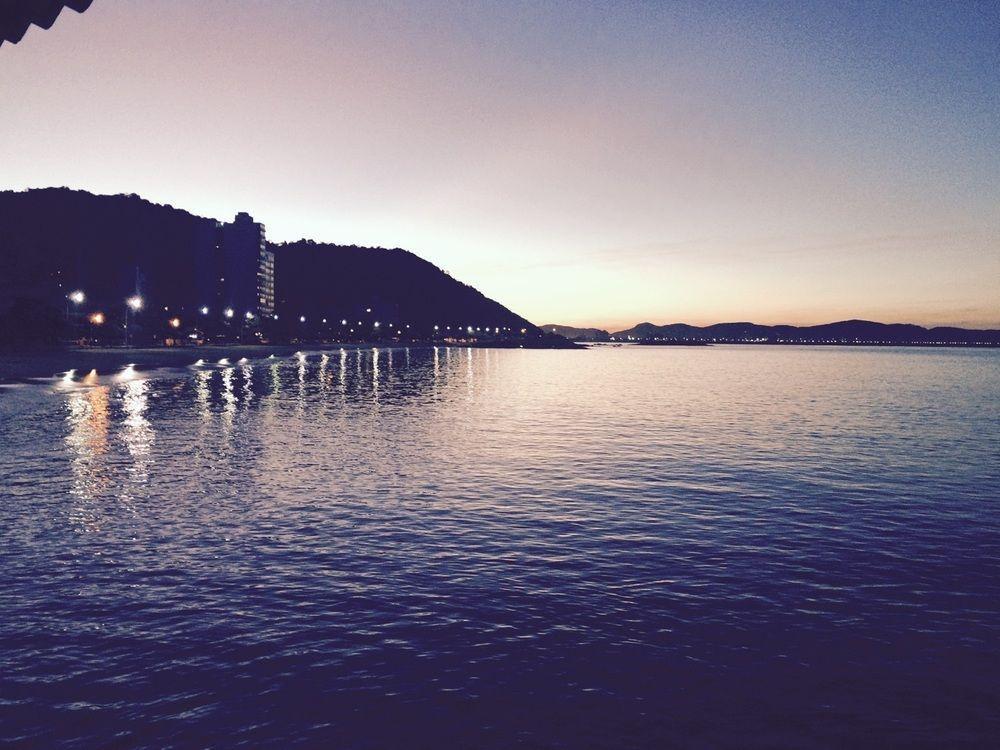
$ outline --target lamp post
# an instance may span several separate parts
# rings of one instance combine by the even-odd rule
[[[143,299],[138,295],[133,295],[126,300],[125,315],[125,331],[126,345],[131,345],[131,340],[129,322],[129,309],[134,313],[136,313],[143,308]]]
[[[66,320],[68,324],[70,320],[70,303],[77,307],[85,301],[85,293],[81,290],[76,290],[66,295]]]

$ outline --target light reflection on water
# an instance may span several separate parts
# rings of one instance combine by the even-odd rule
[[[70,519],[85,530],[98,530],[100,514],[96,501],[107,493],[109,482],[109,472],[104,459],[108,449],[109,413],[108,387],[92,387],[73,391],[67,396],[67,403],[69,432],[65,439],[69,448],[73,479],[70,493],[75,500],[70,509]]]
[[[22,734],[39,746],[72,739],[87,747],[120,730],[128,746],[158,747],[186,735],[205,745],[292,742],[354,746],[740,747],[752,736],[763,746],[978,745],[996,734],[1000,629],[1000,455],[1000,359],[995,352],[726,347],[694,350],[607,348],[578,353],[433,347],[308,353],[283,360],[212,364],[182,372],[131,372],[6,391],[0,398],[0,736]],[[73,721],[71,705],[90,705],[88,723]]]
[[[130,510],[134,510],[135,499],[147,496],[150,472],[151,454],[155,434],[146,414],[149,404],[150,381],[144,379],[130,379],[122,386],[121,403],[124,417],[121,421],[120,437],[131,459],[127,466],[120,490],[121,503]]]

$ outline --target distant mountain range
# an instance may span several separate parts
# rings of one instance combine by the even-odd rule
[[[602,329],[592,328],[583,328],[554,324],[547,324],[539,327],[546,333],[553,333],[573,341],[586,341],[597,342],[610,340],[610,335],[608,331]]]
[[[611,334],[611,339],[618,341],[680,341],[738,343],[793,343],[850,344],[1000,345],[1000,330],[992,329],[983,330],[943,327],[926,328],[911,324],[890,324],[861,320],[848,320],[815,326],[763,325],[746,322],[724,323],[701,327],[682,323],[659,325],[645,322],[628,329]]]

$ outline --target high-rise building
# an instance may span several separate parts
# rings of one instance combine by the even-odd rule
[[[237,214],[233,222],[222,225],[221,232],[222,278],[222,299],[224,304],[240,316],[250,313],[256,316],[271,317],[274,313],[274,254],[267,249],[264,225],[253,221],[249,214],[242,212]]]

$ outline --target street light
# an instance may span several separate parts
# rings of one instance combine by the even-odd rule
[[[84,302],[85,298],[84,292],[80,290],[76,290],[66,295],[66,320],[69,321],[70,317],[70,302],[77,306]]]
[[[177,317],[173,317],[168,322],[171,327],[176,329],[180,327],[182,321]]]
[[[105,315],[101,312],[95,312],[89,316],[89,322],[94,325],[102,325],[105,321]]]
[[[143,306],[143,299],[138,295],[134,295],[126,299],[125,318],[125,337],[127,346],[131,344],[129,321],[129,316],[128,314],[130,309],[136,314]]]
[[[300,323],[304,323],[306,322],[306,318],[304,315],[299,318]]]
[[[227,318],[231,319],[234,315],[234,310],[231,308],[226,308],[224,311],[224,316]]]
[[[209,308],[206,306],[202,306],[200,309],[200,313],[203,315],[208,315],[209,313]]]

